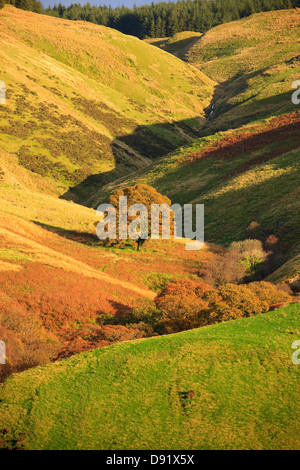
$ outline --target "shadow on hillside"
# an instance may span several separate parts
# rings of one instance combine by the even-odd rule
[[[257,172],[257,177],[241,179],[236,184],[224,186],[224,190],[216,192],[213,196],[199,197],[196,203],[205,203],[205,237],[208,242],[225,245],[229,244],[233,241],[249,238],[257,238],[264,240],[270,235],[274,235],[279,239],[280,255],[284,255],[299,244],[300,234],[300,212],[296,210],[298,203],[298,184],[299,178],[297,174],[298,162],[292,155],[288,158],[278,158],[272,160],[272,165],[267,172]],[[254,232],[250,229],[251,225],[257,225],[258,229]]]
[[[90,246],[94,246],[95,244],[99,245],[99,240],[96,234],[92,234],[88,232],[82,232],[74,230],[68,230],[63,228],[42,223],[35,221],[37,220],[32,220],[33,223],[39,226],[64,238],[86,245]]]
[[[72,187],[60,197],[69,200],[83,204],[87,201],[93,191],[100,188],[113,181],[145,167],[162,157],[182,146],[187,144],[200,137],[200,133],[205,123],[205,117],[200,117],[196,118],[191,118],[171,123],[161,123],[139,126],[130,134],[121,134],[112,141],[111,146],[115,164],[115,168],[110,171],[90,175],[80,183]]]
[[[115,315],[116,319],[120,319],[131,312],[132,309],[127,305],[117,301],[111,300],[109,302],[115,311],[116,312]]]
[[[291,96],[292,92],[289,91],[284,93],[255,101],[250,103],[259,94],[253,94],[235,104],[230,102],[239,95],[247,91],[250,81],[258,77],[264,77],[268,67],[251,73],[238,73],[231,78],[217,85],[210,105],[205,110],[209,122],[206,127],[205,134],[237,128],[250,122],[256,119],[261,119],[269,117],[279,111],[279,104],[291,106]],[[236,108],[240,108],[240,115],[232,116],[230,112]],[[260,87],[259,92],[263,90]]]
[[[300,147],[300,117],[294,114],[288,116],[273,118],[270,128],[260,130],[256,128],[253,134],[248,129],[247,133],[241,133],[234,136],[230,135],[215,146],[200,155],[206,158],[212,158],[216,160],[238,158],[242,155],[248,155],[251,156],[232,172],[224,174],[220,180],[224,181],[249,170],[255,166],[272,160],[284,154]]]
[[[194,43],[200,39],[200,35],[196,35],[190,37],[173,42],[169,43],[170,44],[166,43],[164,45],[160,46],[159,47],[169,53],[173,54],[178,57],[182,58],[187,51],[194,45]]]
[[[102,202],[109,192],[109,184],[119,179],[126,178],[131,174],[144,169],[152,163],[198,138],[214,134],[220,131],[238,128],[254,120],[270,117],[278,111],[278,103],[282,103],[281,112],[285,106],[284,112],[291,111],[291,92],[282,93],[274,97],[258,100],[254,103],[246,104],[253,96],[236,105],[229,103],[230,99],[246,90],[248,80],[263,74],[266,69],[249,74],[238,74],[231,79],[217,86],[212,102],[215,106],[213,115],[208,120],[210,107],[206,109],[206,119],[202,117],[187,119],[171,123],[164,123],[139,126],[130,134],[120,134],[111,142],[111,147],[114,158],[114,170],[90,175],[78,184],[72,187],[60,197],[67,200],[72,200],[77,203],[95,207]],[[226,114],[243,103],[241,112],[234,117]],[[104,187],[106,187],[98,201],[94,198],[91,204],[91,196],[101,192]],[[243,145],[238,150],[244,153]],[[290,107],[286,109],[287,102]],[[254,151],[251,147],[248,151]],[[255,142],[256,137],[252,138]]]

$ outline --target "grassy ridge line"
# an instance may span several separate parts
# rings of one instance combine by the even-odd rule
[[[215,106],[211,124],[208,129],[213,130],[239,127],[243,123],[248,122],[256,116],[265,117],[279,113],[284,113],[295,108],[291,101],[291,84],[299,78],[300,66],[298,44],[298,40],[300,33],[300,9],[294,9],[257,13],[240,20],[217,26],[206,33],[191,47],[183,59],[197,66],[212,79],[218,82],[213,99]]]
[[[299,449],[299,367],[291,363],[291,343],[299,337],[299,305],[295,304],[267,314],[172,335],[123,343],[81,354],[60,362],[14,375],[1,388],[1,425],[9,430],[6,440],[15,440],[28,449],[243,449]]]

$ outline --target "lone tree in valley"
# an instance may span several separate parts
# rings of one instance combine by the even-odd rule
[[[152,234],[153,236],[153,224],[151,227],[151,214],[153,214],[153,205],[163,205],[168,206],[166,212],[170,213],[169,208],[171,206],[171,202],[169,198],[157,192],[155,188],[145,184],[138,184],[115,191],[109,198],[109,202],[116,210],[116,237],[112,239],[110,238],[105,239],[104,244],[107,246],[116,246],[120,247],[125,246],[126,242],[130,242],[132,244],[136,244],[138,252],[142,245],[146,242],[147,238],[144,236],[146,231],[148,237]],[[120,238],[120,207],[119,205],[120,197],[127,197],[127,204],[128,212],[126,220],[127,228],[125,238]],[[154,238],[158,238],[162,232],[163,220],[162,213],[159,213],[158,231],[154,232],[157,236]],[[128,234],[130,231],[130,226],[133,222],[137,235],[135,241]],[[170,235],[174,234],[174,219],[171,212],[170,217]],[[143,213],[133,206],[136,204],[143,205],[146,210]],[[133,211],[129,210],[132,206]],[[124,223],[122,229],[124,232]]]

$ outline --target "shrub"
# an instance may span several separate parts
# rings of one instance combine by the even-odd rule
[[[208,303],[202,299],[204,293],[212,289],[210,285],[190,280],[178,280],[168,283],[166,287],[155,299],[155,303],[156,305],[162,313],[161,323],[164,327],[165,331],[169,333],[176,332],[200,326],[207,324],[207,311]]]
[[[248,317],[269,311],[268,303],[259,299],[252,291],[245,286],[235,285],[230,283],[220,287],[216,290],[208,291],[204,294],[204,299],[208,302],[209,314],[209,323],[216,323],[246,317]]]
[[[247,240],[234,242],[230,246],[229,251],[231,252],[238,253],[240,257],[240,260],[244,263],[247,270],[252,272],[256,269],[257,265],[266,259],[267,253],[264,251],[262,242],[260,240],[252,239],[245,239]]]
[[[268,236],[265,241],[265,245],[267,248],[268,249],[274,249],[275,245],[277,245],[280,239],[273,234],[272,234]]]
[[[147,277],[147,284],[150,289],[153,290],[158,293],[162,291],[162,289],[166,287],[166,284],[172,280],[173,279],[173,275],[168,273],[150,273]]]
[[[21,306],[19,303],[13,300],[7,295],[0,293],[0,337],[6,345],[7,363],[0,371],[0,381],[5,379],[9,375],[14,372],[20,371],[33,366],[50,362],[58,350],[60,343],[56,336],[44,328],[38,314]]]
[[[246,275],[246,266],[241,263],[241,258],[238,252],[231,251],[215,257],[209,262],[205,266],[201,273],[204,279],[210,284],[216,287],[229,283],[237,283],[241,282]]]
[[[159,309],[154,302],[148,299],[141,299],[137,304],[131,311],[124,319],[125,323],[133,324],[137,324],[142,323],[148,325],[147,330],[150,333],[149,326],[155,332],[162,333],[161,319],[162,321],[162,313]]]
[[[142,338],[147,336],[147,333],[140,327],[136,327],[136,325],[131,326],[131,325],[126,326],[122,325],[99,325],[91,324],[89,325],[85,325],[78,331],[72,334],[66,343],[64,348],[60,351],[56,359],[61,359],[66,358],[78,353],[118,342]]]
[[[37,318],[41,319],[44,327],[61,337],[71,329],[76,328],[78,324],[82,324],[96,318],[100,312],[114,313],[114,309],[111,304],[105,291],[104,284],[95,279],[87,278],[76,273],[68,272],[58,268],[50,268],[40,263],[28,263],[25,269],[19,272],[0,273],[0,284],[1,288],[5,289],[8,295],[15,298],[20,306],[23,306],[25,310],[37,313]]]
[[[276,305],[280,306],[285,303],[291,300],[290,296],[285,291],[279,290],[272,284],[268,282],[262,281],[260,282],[253,282],[247,285],[248,289],[249,289],[262,301],[267,302],[269,307]]]

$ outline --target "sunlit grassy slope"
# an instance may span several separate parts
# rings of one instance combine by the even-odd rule
[[[95,224],[98,220],[95,210],[45,194],[22,187],[1,183],[0,188],[1,205],[0,210],[0,290],[17,298],[22,297],[25,291],[29,290],[36,301],[35,287],[30,288],[30,272],[39,269],[39,265],[46,267],[45,275],[39,281],[46,291],[50,284],[46,274],[56,270],[58,276],[66,277],[75,275],[84,279],[94,279],[98,290],[111,300],[120,302],[125,305],[132,306],[138,297],[154,298],[155,294],[168,280],[178,277],[191,277],[196,276],[200,266],[212,256],[210,249],[206,247],[199,251],[186,251],[183,243],[171,241],[149,241],[144,251],[136,252],[128,247],[124,249],[110,249],[101,246],[95,232]]]
[[[209,31],[191,46],[185,55],[184,59],[193,64],[219,84],[216,86],[213,100],[215,107],[210,129],[224,129],[230,127],[239,127],[243,122],[247,122],[258,116],[263,117],[285,112],[293,108],[291,101],[291,84],[299,78],[300,68],[299,43],[300,33],[300,9],[289,9],[255,14],[247,18],[218,26]]]
[[[0,410],[2,427],[8,430],[5,437],[6,443],[33,449],[300,449],[299,422],[300,417],[299,392],[300,367],[292,363],[292,342],[299,338],[299,305],[292,305],[267,314],[189,331],[178,334],[123,343],[74,356],[70,359],[15,375],[2,386]]]
[[[0,105],[1,147],[0,164],[5,174],[7,165],[3,164],[3,159],[15,160],[17,165],[27,170],[29,182],[37,187],[60,194],[92,174],[102,174],[105,181],[145,166],[154,159],[195,137],[203,122],[203,109],[209,104],[213,89],[209,78],[196,69],[144,42],[111,29],[83,22],[74,22],[36,14],[6,6],[0,13],[0,79],[6,83],[7,97],[6,105]],[[43,177],[42,188],[38,185],[38,181],[32,172]],[[103,181],[98,178],[97,185]],[[85,195],[77,194],[79,198]]]

